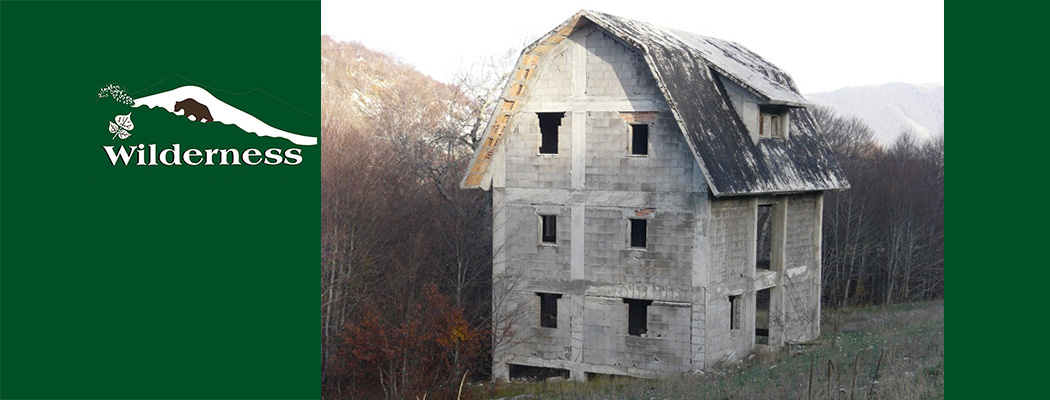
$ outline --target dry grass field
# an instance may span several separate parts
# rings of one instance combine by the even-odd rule
[[[944,308],[943,301],[824,311],[821,340],[811,344],[788,346],[774,352],[753,355],[741,362],[707,371],[702,374],[675,375],[660,379],[606,378],[583,383],[571,382],[516,382],[476,386],[470,394],[472,398],[531,399],[848,399],[936,399],[944,397]]]

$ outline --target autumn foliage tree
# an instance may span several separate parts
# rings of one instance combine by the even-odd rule
[[[455,398],[458,387],[449,384],[458,380],[447,378],[466,373],[460,367],[475,361],[487,344],[487,333],[469,325],[461,309],[451,305],[448,297],[440,293],[434,284],[425,284],[419,298],[412,304],[398,304],[396,314],[401,316],[400,321],[383,317],[391,310],[382,310],[378,307],[365,310],[359,318],[346,324],[342,333],[340,369],[353,380],[355,392],[365,397],[410,398]]]

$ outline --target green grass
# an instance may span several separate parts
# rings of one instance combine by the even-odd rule
[[[472,398],[538,399],[856,399],[936,399],[944,397],[944,322],[943,301],[839,310],[824,310],[821,340],[807,345],[786,346],[779,350],[750,356],[741,362],[696,374],[671,375],[663,379],[608,378],[585,382],[516,382],[484,385],[473,389]]]

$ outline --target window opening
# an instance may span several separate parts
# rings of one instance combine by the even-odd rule
[[[537,113],[539,120],[539,124],[541,136],[541,142],[539,150],[540,154],[558,154],[558,131],[565,113]]]
[[[557,239],[556,235],[557,229],[557,215],[540,215],[541,225],[541,243],[556,243]]]
[[[647,334],[647,308],[652,302],[651,300],[629,299],[624,299],[624,302],[628,304],[628,334],[634,336],[642,336]]]
[[[630,247],[635,248],[646,248],[647,244],[647,219],[634,219],[630,219]]]
[[[547,328],[557,328],[557,300],[561,298],[562,294],[544,293],[537,293],[541,300],[540,310],[541,308],[540,326]]]
[[[648,124],[631,124],[631,155],[648,155],[648,140],[649,128]]]

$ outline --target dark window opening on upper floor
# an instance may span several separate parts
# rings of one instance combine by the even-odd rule
[[[635,248],[646,248],[647,244],[647,219],[632,219],[630,219],[630,247]]]
[[[557,243],[557,238],[556,231],[557,219],[557,215],[540,215],[541,227],[541,243]]]
[[[773,205],[759,205],[757,211],[756,234],[756,269],[770,269],[772,256],[772,244],[773,240],[772,236],[773,226]]]
[[[648,155],[648,146],[649,128],[648,124],[631,124],[631,144],[630,155]]]
[[[560,113],[538,113],[541,141],[539,149],[540,154],[558,154],[558,131],[565,113]]]

